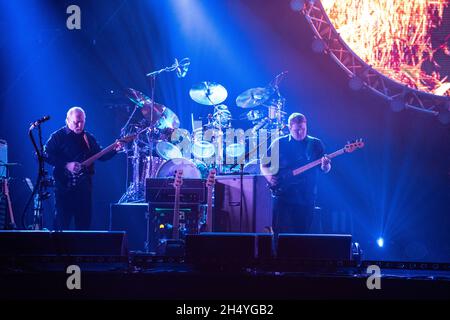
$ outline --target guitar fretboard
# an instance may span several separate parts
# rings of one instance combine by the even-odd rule
[[[320,164],[321,164],[321,159],[318,159],[314,161],[303,166],[292,171],[293,176],[299,175],[300,174]],[[345,153],[345,149],[343,148],[332,153],[327,155],[327,157],[331,159],[344,153]]]
[[[81,163],[81,164],[83,167],[87,167],[89,166],[95,161],[100,158],[104,155],[108,153],[113,150],[116,144],[115,142],[113,143],[96,154],[92,156],[86,160]]]

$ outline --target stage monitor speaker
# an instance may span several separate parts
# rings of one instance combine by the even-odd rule
[[[0,256],[38,256],[42,255],[49,256],[114,256],[123,256],[128,255],[126,236],[125,232],[91,231],[23,231],[10,230],[6,231],[0,231]]]
[[[351,260],[352,254],[352,236],[345,234],[279,234],[277,248],[277,257],[283,259],[282,258],[304,260]]]
[[[147,225],[148,203],[126,203],[124,204],[110,204],[110,217],[109,230],[114,231],[125,231],[127,234],[129,250],[135,251],[144,250],[145,248],[145,243],[147,239]]]
[[[186,260],[195,264],[230,264],[245,265],[254,262],[259,258],[268,258],[272,257],[272,245],[273,235],[269,233],[243,233],[221,232],[211,232],[195,235],[187,235],[186,240]]]
[[[230,175],[228,176],[217,176],[215,186],[214,199],[213,231],[220,232],[256,232],[261,233],[267,231],[267,227],[270,227],[272,223],[272,208],[270,191],[263,176],[247,175],[243,175],[243,199],[242,218],[240,213],[241,191],[241,183],[239,175]]]

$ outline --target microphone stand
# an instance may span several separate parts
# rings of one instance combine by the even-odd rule
[[[243,175],[244,175],[243,171],[244,167],[244,163],[241,163],[240,166],[240,232],[242,232],[242,228],[243,210],[243,203],[244,199],[243,190]]]
[[[179,66],[177,62],[174,65],[157,70],[146,74],[146,77],[150,77],[151,100],[150,102],[151,106],[150,115],[150,132],[154,132],[155,127],[153,122],[154,114],[154,101],[156,81],[156,77],[160,74],[164,72],[171,72],[176,71]],[[146,239],[144,245],[144,249],[145,253],[150,253],[150,219],[153,217],[150,217],[150,211],[151,209],[149,204],[149,210],[146,215],[147,224],[147,228]],[[152,172],[154,163],[153,162],[153,139],[154,138],[150,137],[150,154],[149,158],[150,168],[150,172]],[[146,193],[146,189],[144,191],[144,198]],[[144,189],[145,189],[146,184],[144,181]]]
[[[47,186],[51,185],[51,181],[47,177],[47,171],[45,170],[44,161],[42,138],[42,132],[40,124],[36,125],[38,126],[39,148],[37,145],[33,135],[32,131],[35,126],[32,125],[29,130],[29,136],[35,150],[37,156],[38,162],[38,175],[34,190],[29,199],[23,213],[24,215],[32,199],[34,199],[33,216],[33,221],[29,228],[33,230],[43,230],[43,201],[49,198],[50,194],[47,190]]]

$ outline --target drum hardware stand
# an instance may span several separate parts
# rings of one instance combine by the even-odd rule
[[[216,139],[217,143],[218,163],[217,167],[219,173],[223,173],[223,132],[221,120],[219,117],[218,126],[218,138]],[[214,109],[214,113],[216,113],[216,108],[217,106],[210,98],[211,93],[209,88],[207,88],[206,94],[206,98],[210,101]]]
[[[133,172],[132,182],[125,193],[121,198],[118,203],[133,202],[145,202],[145,171],[143,174],[144,179],[141,179],[139,168],[140,160],[139,147],[136,139],[133,144],[132,168]],[[151,93],[150,104],[150,124],[146,131],[152,133],[154,132],[156,127],[154,121],[154,112],[155,102],[154,102],[156,78],[159,73],[177,71],[181,67],[185,68],[189,63],[188,59],[186,58],[179,63],[177,59],[172,66],[163,68],[149,73],[145,75],[150,78]],[[148,164],[150,167],[145,169],[149,172],[153,172],[154,158],[153,160],[154,140],[151,135],[148,141],[149,141],[149,149]],[[135,107],[127,122],[121,131],[124,135],[125,130],[138,107],[140,104],[139,102]],[[128,175],[128,161],[127,163],[127,177]],[[141,106],[143,108],[143,102]]]
[[[133,142],[133,156],[131,157],[132,161],[132,168],[133,172],[132,181],[126,191],[122,196],[118,202],[118,203],[137,202],[143,202],[144,198],[144,193],[142,184],[140,181],[139,168],[139,164],[140,160],[138,143],[137,143],[136,138]],[[127,166],[127,173],[128,171],[128,164]],[[129,158],[127,157],[127,163]]]

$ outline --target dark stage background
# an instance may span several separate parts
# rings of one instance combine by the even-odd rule
[[[246,111],[235,106],[235,97],[248,88],[266,86],[280,71],[289,70],[288,75],[280,85],[281,92],[287,100],[287,112],[299,111],[307,115],[310,134],[322,138],[329,153],[341,147],[350,139],[363,138],[366,144],[365,149],[334,159],[331,174],[321,177],[318,203],[322,208],[323,230],[329,233],[351,233],[362,246],[366,259],[421,261],[450,261],[450,128],[441,124],[435,117],[409,110],[393,113],[385,101],[364,90],[356,92],[349,89],[347,77],[328,56],[311,51],[312,33],[301,15],[292,10],[288,0],[197,1],[189,0],[118,0],[72,1],[30,0],[12,1],[0,0],[1,53],[0,122],[0,137],[8,141],[9,161],[22,164],[11,169],[11,189],[16,216],[20,216],[29,192],[23,180],[26,176],[35,181],[37,166],[27,134],[30,122],[49,113],[51,120],[43,125],[43,139],[63,125],[66,111],[71,106],[82,106],[87,112],[87,127],[105,147],[117,137],[132,108],[122,92],[129,87],[151,94],[146,73],[172,64],[174,58],[189,57],[192,61],[186,78],[179,79],[172,73],[161,74],[157,80],[155,99],[172,109],[180,118],[182,127],[190,130],[191,112],[197,117],[205,116],[213,111],[191,100],[188,93],[191,86],[202,81],[216,81],[228,90],[227,104],[236,118]],[[94,229],[107,229],[109,204],[118,200],[126,188],[126,160],[124,154],[118,154],[112,161],[96,164],[94,203]],[[66,7],[76,3],[81,9],[81,30],[67,30],[66,25]],[[52,198],[46,205],[46,225],[51,228]],[[234,127],[247,129],[251,123],[235,121]],[[375,240],[384,237],[384,247],[378,247]]]

